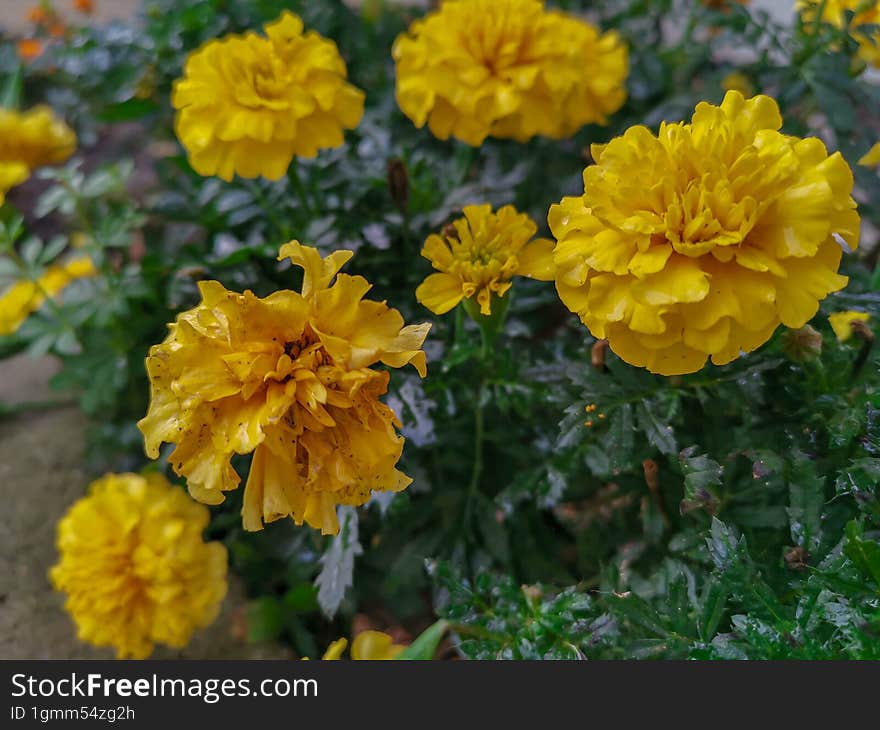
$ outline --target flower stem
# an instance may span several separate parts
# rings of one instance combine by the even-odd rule
[[[478,490],[483,468],[484,424],[484,414],[483,403],[485,380],[481,376],[476,391],[476,401],[474,407],[474,420],[475,424],[473,465],[466,500],[464,522],[465,530],[469,525],[473,506]]]
[[[276,214],[262,187],[258,181],[248,181],[248,186],[255,198],[257,202],[271,224],[275,227],[285,240],[291,237],[289,227],[282,222]]]
[[[310,219],[313,215],[313,211],[311,203],[308,196],[308,193],[300,177],[296,164],[294,163],[289,167],[288,174],[288,178],[300,202],[302,208]]]

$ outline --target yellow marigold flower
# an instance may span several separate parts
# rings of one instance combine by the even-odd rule
[[[490,316],[492,294],[502,298],[511,285],[511,277],[519,275],[547,281],[553,279],[553,242],[547,239],[532,240],[537,230],[536,224],[525,214],[518,213],[512,205],[505,206],[493,213],[489,204],[464,207],[464,218],[458,219],[440,235],[434,234],[428,237],[421,252],[440,273],[431,274],[416,290],[417,300],[436,314],[444,314],[458,305],[461,300],[476,297],[482,315]]]
[[[401,314],[382,303],[362,299],[372,286],[362,277],[336,273],[354,254],[341,249],[322,259],[318,251],[294,241],[282,246],[279,259],[288,258],[305,271],[302,293],[284,290],[261,299],[248,290],[244,294],[228,291],[216,281],[200,282],[201,304],[178,316],[163,344],[152,347],[147,362],[152,397],[148,415],[137,424],[145,435],[147,455],[156,459],[162,441],[177,445],[169,458],[176,473],[186,477],[191,494],[200,501],[216,505],[224,500],[223,492],[236,489],[241,480],[229,462],[234,454],[253,453],[242,513],[245,529],[260,530],[264,523],[289,516],[298,524],[305,522],[327,534],[338,533],[336,505],[363,505],[374,491],[401,491],[412,481],[396,468],[404,443],[397,417],[379,398],[387,391],[390,372],[370,369],[377,362],[396,369],[410,363],[424,377],[427,361],[421,347],[431,324],[405,326]]]
[[[739,92],[745,96],[751,96],[753,92],[753,86],[751,80],[744,74],[740,72],[732,72],[723,78],[721,82],[722,89],[726,91],[734,90]]]
[[[626,98],[625,81],[628,71],[628,52],[615,32],[603,33],[585,21],[564,13],[545,9],[543,0],[445,0],[439,10],[416,22],[396,40],[393,50],[397,73],[397,100],[403,112],[420,128],[427,122],[432,134],[443,140],[453,136],[472,146],[478,146],[489,136],[525,141],[536,135],[558,138],[569,137],[587,123],[605,123],[607,117],[619,109]]]
[[[880,33],[859,30],[861,26],[880,26],[880,1],[871,2],[867,0],[799,0],[796,4],[808,26],[814,21],[818,12],[822,8],[821,20],[842,29],[847,23],[846,11],[853,11],[855,14],[849,27],[853,37],[859,42],[859,56],[868,63],[880,68]]]
[[[351,659],[356,660],[393,660],[406,649],[407,645],[394,644],[391,636],[383,632],[372,630],[360,632],[354,639],[351,649]],[[322,660],[340,660],[349,642],[343,637],[332,643],[323,655]]]
[[[666,375],[696,372],[710,356],[715,364],[725,364],[767,342],[779,324],[799,329],[817,313],[819,300],[845,286],[848,278],[837,274],[842,252],[838,239],[857,247],[860,221],[851,193],[854,177],[839,152],[830,156],[817,138],[800,139],[777,132],[783,123],[775,100],[763,95],[748,100],[731,90],[719,107],[703,102],[697,106],[691,123],[662,124],[657,136],[644,127],[634,126],[605,146],[593,145],[595,164],[584,171],[585,195],[567,198],[550,209],[549,224],[558,241],[555,251],[557,289],[564,303],[583,320],[597,338],[607,338],[611,347],[624,361]]]
[[[48,297],[56,297],[68,284],[77,279],[94,276],[97,272],[90,258],[80,257],[72,260],[65,264],[50,266],[37,281],[18,281],[0,296],[0,336],[15,333],[30,314],[39,309]]]
[[[869,314],[864,312],[848,311],[842,311],[829,315],[829,322],[839,342],[844,342],[850,339],[853,334],[852,324],[855,322],[867,323],[871,318]]]
[[[0,205],[6,193],[13,186],[24,182],[33,170],[42,166],[63,162],[75,151],[76,137],[73,131],[46,106],[38,106],[24,112],[8,109],[0,109]]]
[[[861,158],[859,159],[858,164],[866,167],[873,168],[880,166],[880,142],[878,142]]]
[[[171,102],[177,110],[176,131],[194,169],[201,175],[216,175],[228,181],[236,174],[247,179],[261,176],[275,181],[284,175],[294,157],[314,157],[319,149],[338,147],[343,143],[343,130],[356,128],[363,114],[364,93],[346,82],[347,68],[334,42],[312,32],[304,33],[301,18],[286,10],[279,19],[265,26],[266,38],[251,32],[209,41],[187,58],[183,78],[176,81]]]
[[[61,560],[49,571],[54,588],[67,594],[65,607],[75,621],[80,639],[98,646],[114,646],[119,658],[146,658],[158,642],[176,648],[186,646],[193,632],[213,622],[226,591],[227,554],[220,542],[203,542],[202,533],[209,521],[208,510],[189,499],[182,489],[172,487],[162,475],[108,474],[91,485],[88,495],[76,502],[58,524],[57,545]]]

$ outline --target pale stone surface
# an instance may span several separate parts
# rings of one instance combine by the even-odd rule
[[[93,475],[87,473],[83,458],[85,419],[74,406],[0,419],[0,490],[4,513],[0,525],[0,659],[113,658],[113,651],[95,649],[78,642],[72,621],[63,610],[63,597],[53,591],[46,575],[56,561],[55,524],[73,502],[83,495]],[[208,628],[197,633],[186,648],[179,651],[159,649],[154,658],[289,658],[288,649],[275,645],[246,645],[233,634],[246,601],[239,583],[233,580],[220,617]],[[46,381],[57,368],[53,360],[18,357],[0,362],[0,403],[43,401],[53,396]]]

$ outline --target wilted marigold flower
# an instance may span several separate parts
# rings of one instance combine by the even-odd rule
[[[74,9],[83,14],[90,15],[94,10],[94,4],[93,0],[74,0],[73,3]]]
[[[489,136],[525,141],[536,135],[558,138],[569,137],[587,123],[605,123],[607,117],[619,109],[626,98],[624,83],[628,72],[628,52],[615,32],[603,34],[585,21],[558,11],[545,10],[543,0],[445,0],[439,10],[413,23],[408,32],[398,37],[393,48],[397,74],[396,96],[401,109],[419,128],[427,123],[433,135],[444,140],[452,136],[476,147]]]
[[[91,485],[88,495],[76,502],[58,524],[57,545],[61,559],[49,572],[54,588],[67,594],[65,607],[75,621],[80,639],[95,645],[114,647],[119,658],[146,658],[158,642],[176,648],[186,646],[194,630],[208,626],[215,618],[226,592],[227,553],[220,542],[203,542],[202,533],[209,521],[208,510],[190,500],[183,490],[171,486],[162,475],[108,474]]]
[[[48,297],[55,297],[74,280],[94,276],[97,272],[90,258],[86,257],[78,257],[64,264],[50,266],[37,281],[20,281],[15,283],[0,296],[0,336],[12,334],[20,327],[30,314],[39,309]]]
[[[624,135],[592,150],[597,164],[584,170],[585,195],[565,199],[550,209],[550,226],[558,241],[555,253],[557,291],[568,308],[577,313],[597,338],[608,338],[611,349],[627,362],[666,375],[696,372],[710,356],[715,364],[725,364],[765,343],[780,324],[798,329],[816,314],[819,300],[845,286],[848,278],[837,274],[842,252],[840,240],[857,247],[860,221],[851,194],[853,183],[852,171],[838,152],[830,156],[817,138],[800,139],[777,132],[783,122],[774,99],[761,95],[748,100],[731,90],[719,107],[700,102],[690,123],[662,124],[657,137],[644,127],[631,127]]]
[[[407,645],[394,644],[391,636],[383,632],[372,630],[367,630],[358,634],[353,640],[351,650],[351,659],[356,660],[393,660],[406,649]],[[340,660],[348,644],[347,638],[340,638],[332,643],[322,656],[322,660]]]
[[[2,204],[6,193],[10,188],[25,181],[33,170],[41,166],[63,162],[75,151],[76,137],[73,131],[46,106],[38,106],[24,112],[0,108],[0,204]]]
[[[850,311],[843,311],[829,315],[829,322],[839,342],[844,342],[850,339],[853,335],[853,323],[867,323],[871,318],[869,314],[864,312]]]
[[[263,523],[289,516],[298,524],[305,522],[329,535],[339,532],[336,505],[363,505],[374,491],[401,491],[413,481],[395,468],[405,441],[395,430],[401,426],[393,411],[380,401],[391,379],[388,371],[370,369],[377,362],[396,369],[410,363],[424,377],[427,361],[421,347],[431,324],[405,326],[401,314],[382,303],[362,299],[371,286],[363,277],[336,273],[353,254],[341,249],[322,259],[318,251],[294,241],[283,246],[280,254],[305,270],[302,292],[281,290],[261,300],[248,290],[244,294],[228,291],[217,281],[200,282],[201,304],[177,317],[165,342],[152,348],[146,364],[152,387],[149,414],[137,424],[145,435],[147,455],[156,459],[162,441],[177,445],[169,458],[176,473],[186,477],[191,495],[211,505],[224,501],[224,492],[235,489],[241,480],[229,462],[233,455],[254,452],[244,496],[243,523],[247,530],[262,530]]]
[[[553,280],[553,242],[547,239],[532,240],[538,228],[528,215],[519,213],[510,204],[494,212],[489,204],[464,207],[464,218],[458,219],[440,235],[434,234],[428,237],[421,252],[440,273],[431,274],[416,290],[417,300],[436,314],[445,314],[465,299],[475,298],[483,316],[491,315],[491,296],[503,297],[510,287],[512,277],[519,275],[546,281]]]
[[[356,128],[363,114],[364,93],[345,81],[347,70],[334,42],[312,32],[304,33],[301,19],[286,10],[279,19],[265,26],[265,38],[252,32],[209,41],[187,58],[183,78],[176,81],[171,102],[177,110],[176,133],[188,153],[191,166],[201,175],[216,175],[228,181],[236,174],[247,179],[261,176],[275,181],[284,175],[294,157],[314,157],[319,149],[338,147],[344,142],[343,130]]]
[[[880,26],[880,1],[858,0],[799,0],[796,4],[808,29],[821,8],[821,20],[842,29],[846,24],[848,11],[855,13],[849,26],[852,36],[859,42],[859,56],[867,63],[880,67],[880,32],[863,30],[861,26]]]

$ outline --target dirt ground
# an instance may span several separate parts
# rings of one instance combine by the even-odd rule
[[[78,642],[73,624],[62,608],[64,598],[51,589],[46,572],[57,559],[54,542],[56,521],[84,491],[89,480],[82,466],[84,418],[75,407],[61,407],[0,419],[0,494],[5,518],[0,522],[0,659],[40,659],[113,658],[111,650],[98,650]],[[289,651],[277,645],[247,645],[234,635],[245,603],[240,585],[233,579],[220,617],[210,627],[196,634],[189,646],[180,651],[159,649],[153,658],[289,658]],[[0,362],[0,404],[47,400],[54,397],[46,384],[54,371],[53,360],[18,357]]]

